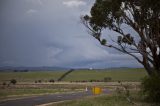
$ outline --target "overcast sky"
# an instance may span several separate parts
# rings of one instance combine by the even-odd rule
[[[134,59],[127,55],[122,54],[111,49],[105,48],[101,46],[98,42],[89,35],[84,27],[80,22],[80,16],[85,14],[89,14],[90,9],[94,2],[94,0],[0,0],[0,66],[26,66],[28,67],[47,66],[70,67],[75,68],[87,68],[91,67],[96,68],[119,67],[137,67],[142,66],[137,63]]]

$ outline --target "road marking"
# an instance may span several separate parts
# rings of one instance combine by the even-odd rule
[[[64,101],[53,102],[44,104],[38,105],[35,106],[45,106],[52,105],[65,102],[68,101],[73,101],[71,100],[62,100]]]

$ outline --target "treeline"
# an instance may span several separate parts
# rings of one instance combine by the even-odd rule
[[[105,77],[104,79],[100,80],[95,79],[87,80],[82,80],[70,81],[71,82],[83,82],[81,83],[86,82],[108,82],[112,81],[112,78],[110,77]]]

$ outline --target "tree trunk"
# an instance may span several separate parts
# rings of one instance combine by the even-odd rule
[[[149,63],[148,62],[147,58],[145,57],[147,56],[143,56],[143,63],[142,63],[144,67],[147,72],[147,73],[150,77],[153,73],[152,69]]]

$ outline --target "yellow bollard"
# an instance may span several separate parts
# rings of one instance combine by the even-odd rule
[[[99,87],[93,87],[92,90],[93,94],[97,95],[95,94],[101,94],[102,93],[102,89]]]

